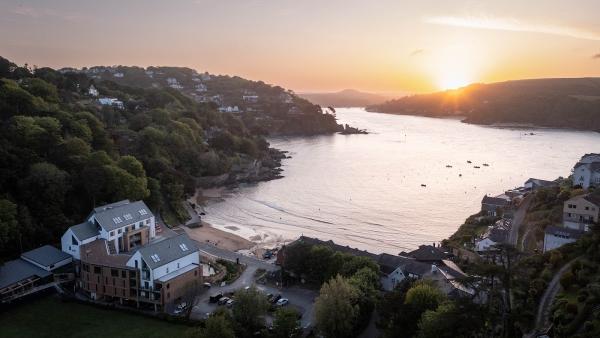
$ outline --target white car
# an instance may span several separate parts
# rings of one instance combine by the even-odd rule
[[[278,300],[276,304],[278,305],[276,306],[284,306],[289,304],[289,300],[286,298],[282,298]]]

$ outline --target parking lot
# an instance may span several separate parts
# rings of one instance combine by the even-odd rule
[[[248,266],[241,276],[231,284],[224,286],[213,286],[197,298],[196,305],[192,308],[191,319],[198,319],[205,318],[219,307],[224,305],[219,305],[209,302],[210,296],[220,293],[226,295],[249,286],[255,285],[257,289],[266,295],[268,294],[279,295],[290,300],[287,306],[295,308],[302,315],[301,322],[302,327],[307,327],[312,325],[313,319],[313,310],[314,300],[318,294],[316,291],[296,287],[286,288],[279,288],[268,285],[254,284],[254,275],[258,268],[257,266]],[[266,319],[268,324],[273,320],[268,315]]]

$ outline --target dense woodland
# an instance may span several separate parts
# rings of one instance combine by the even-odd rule
[[[20,66],[0,57],[0,259],[4,260],[42,244],[57,243],[66,228],[82,221],[92,207],[122,199],[143,200],[156,212],[172,222],[185,220],[187,215],[181,204],[185,196],[194,192],[199,177],[213,176],[227,173],[242,160],[270,160],[271,149],[264,137],[269,131],[249,125],[238,116],[218,112],[213,102],[198,103],[180,91],[170,88],[135,87],[90,77],[84,73]],[[310,123],[303,126],[306,131],[333,132],[337,126],[334,116],[322,114],[319,108],[300,98],[300,104],[310,105],[305,113]],[[93,84],[102,96],[119,98],[124,104],[123,108],[99,105],[97,99],[88,95],[88,88]]]
[[[397,114],[416,115],[435,117],[458,116],[465,117],[465,122],[479,124],[530,124],[544,127],[565,128],[600,131],[600,78],[576,78],[572,79],[547,79],[521,80],[487,84],[475,84],[459,89],[429,94],[409,96],[368,107],[369,111]]]

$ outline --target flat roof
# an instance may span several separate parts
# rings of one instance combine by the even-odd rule
[[[20,256],[26,259],[32,261],[42,266],[49,267],[53,265],[68,259],[72,258],[72,256],[52,246],[48,245],[43,246],[38,248],[24,253]]]
[[[6,262],[4,265],[0,266],[0,289],[7,287],[25,279],[36,276],[42,278],[46,277],[51,275],[52,273],[22,259],[17,259],[10,261]]]

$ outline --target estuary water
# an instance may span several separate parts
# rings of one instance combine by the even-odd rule
[[[341,108],[336,111],[339,122],[369,130],[369,135],[337,135],[270,139],[271,146],[288,151],[291,158],[283,161],[284,178],[242,187],[228,193],[223,201],[209,204],[204,219],[215,227],[232,232],[266,245],[276,245],[294,240],[302,234],[378,253],[395,253],[439,241],[452,235],[468,216],[479,211],[481,198],[487,194],[499,194],[508,189],[520,186],[530,177],[552,180],[560,176],[569,176],[572,167],[584,153],[600,152],[600,133],[565,130],[526,128],[497,128],[465,124],[456,119],[444,119],[371,113],[361,108]]]

